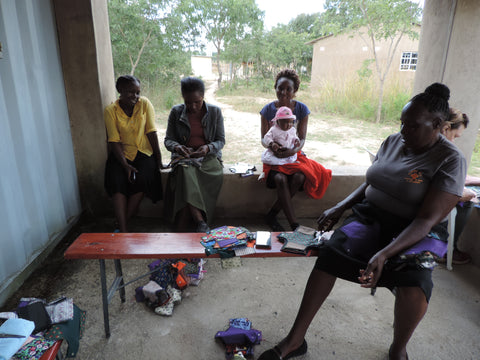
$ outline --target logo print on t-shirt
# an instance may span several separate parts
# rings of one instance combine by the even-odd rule
[[[406,181],[410,183],[412,183],[419,184],[423,182],[422,175],[423,175],[421,171],[417,170],[413,170],[408,173],[408,177],[405,178]]]

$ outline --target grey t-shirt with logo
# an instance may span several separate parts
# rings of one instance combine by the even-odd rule
[[[388,137],[382,144],[373,163],[366,173],[366,180],[369,185],[366,190],[366,199],[380,208],[407,219],[413,219],[422,203],[428,189],[432,186],[438,189],[458,196],[462,196],[466,174],[466,159],[456,146],[441,135],[439,141],[424,153],[418,154],[413,154],[406,149],[399,132]]]

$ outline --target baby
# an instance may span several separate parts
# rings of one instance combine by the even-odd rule
[[[264,143],[268,144],[268,148],[263,153],[261,159],[263,163],[270,165],[282,165],[292,163],[297,160],[297,154],[284,158],[280,158],[275,155],[275,153],[283,148],[288,149],[292,149],[300,145],[300,141],[296,133],[296,129],[294,126],[294,121],[296,118],[291,109],[287,107],[280,107],[277,111],[275,116],[271,121],[275,123],[264,136]]]

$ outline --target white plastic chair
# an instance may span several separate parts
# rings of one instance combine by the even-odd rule
[[[452,264],[454,245],[455,226],[455,222],[457,211],[456,207],[454,207],[448,216],[448,229],[449,237],[448,235],[447,255],[447,259],[446,263],[447,269],[451,271],[453,269]]]

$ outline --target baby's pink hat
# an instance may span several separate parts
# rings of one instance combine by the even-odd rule
[[[296,117],[292,112],[292,111],[289,107],[283,106],[277,110],[275,117],[271,120],[274,121],[275,121],[279,119],[296,119]]]

